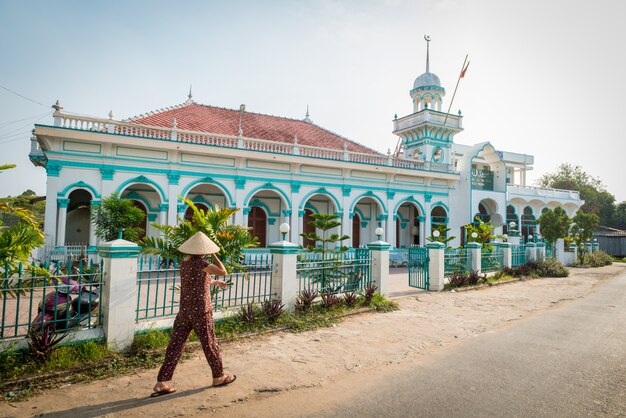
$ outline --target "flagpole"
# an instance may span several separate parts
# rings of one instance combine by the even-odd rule
[[[459,73],[459,75],[454,91],[449,107],[448,112],[447,110],[446,116],[444,120],[444,127],[445,125],[452,106],[458,87],[463,74],[464,69],[466,68],[465,66],[468,58],[468,54],[467,53],[463,64],[462,67],[461,73]]]

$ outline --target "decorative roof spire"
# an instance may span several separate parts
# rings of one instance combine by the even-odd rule
[[[188,96],[188,100],[191,101],[192,101],[192,86],[190,83],[190,87]]]
[[[429,70],[429,44],[431,40],[430,36],[429,35],[425,35],[424,38],[426,40],[427,44],[427,49],[426,66],[426,70],[425,72],[427,73],[431,72]]]
[[[307,122],[312,122],[309,116],[310,116],[309,110],[309,106],[307,103],[307,108],[304,121]]]

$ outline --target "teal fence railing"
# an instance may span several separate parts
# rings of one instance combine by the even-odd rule
[[[154,255],[154,257],[141,257],[138,264],[136,321],[161,318],[173,316],[178,313],[180,300],[180,266],[177,260],[163,259]],[[252,303],[261,303],[274,297],[272,293],[272,269],[273,255],[265,253],[246,253],[243,260],[243,269],[234,271],[231,275],[218,278],[225,281],[230,285],[225,289],[221,290],[213,286],[211,298],[214,310],[236,307]]]
[[[446,248],[444,251],[444,276],[448,277],[454,272],[469,272],[471,269],[471,254],[467,249],[463,248],[458,248],[454,249],[450,248]]]
[[[298,253],[296,270],[299,287],[299,291],[312,290],[325,293],[330,292],[335,294],[362,290],[371,283],[371,258],[370,251],[366,248],[357,248],[343,253],[328,253],[302,252]]]
[[[488,272],[492,272],[500,270],[503,266],[503,253],[502,249],[494,247],[493,249],[489,249],[483,248],[481,252],[481,272],[485,273]]]
[[[7,263],[0,268],[0,342],[16,340],[26,337],[31,330],[40,330],[46,327],[60,332],[65,331],[97,328],[101,322],[101,312],[98,308],[102,278],[102,263],[80,261],[75,263],[70,260],[65,266],[58,262],[47,263],[40,265],[30,264],[13,266]]]
[[[512,267],[517,267],[526,263],[526,248],[524,244],[517,246],[512,246]]]

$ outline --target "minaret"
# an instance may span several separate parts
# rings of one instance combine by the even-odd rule
[[[446,118],[445,113],[441,112],[443,98],[446,90],[441,86],[440,78],[435,74],[430,72],[430,53],[429,44],[431,39],[427,34],[424,38],[427,44],[426,65],[426,72],[416,78],[410,94],[413,104],[413,113],[403,117],[394,119],[394,132],[399,138],[399,145],[396,154],[406,158],[432,163],[450,164],[451,160],[450,150],[454,135],[462,130],[461,116],[451,115]]]

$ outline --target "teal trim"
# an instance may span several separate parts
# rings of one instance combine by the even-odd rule
[[[431,205],[431,211],[438,206],[443,207],[446,212],[447,215],[448,213],[449,215],[450,211],[447,205],[444,203],[440,201],[437,202]]]
[[[290,209],[286,209],[282,211],[282,212],[285,217],[287,217],[291,216],[292,210]]]
[[[359,216],[359,217],[361,221],[366,220],[368,221],[371,220],[371,217],[366,217],[363,213],[359,208],[355,208],[354,211],[351,212],[352,215],[351,219],[355,213],[356,214]]]
[[[100,164],[71,161],[54,160],[50,161],[58,166],[60,171],[61,166],[66,167],[99,169],[101,172],[110,170],[115,171],[143,173],[166,175],[173,171],[169,169],[161,169],[145,167],[137,167],[132,165],[126,166],[112,166],[108,165],[104,167]],[[439,196],[443,197],[449,195],[448,190],[439,192],[435,191],[427,191],[423,188],[407,189],[406,187],[393,189],[397,192],[402,193],[424,194],[428,193],[434,196]],[[379,182],[382,186],[377,186],[370,184],[363,185],[356,183],[347,187],[351,188],[370,191],[387,191],[391,189],[387,186],[382,184],[386,182]],[[218,173],[213,173],[211,178],[230,179],[245,183],[245,178],[239,175]],[[325,183],[327,187],[343,187],[344,185],[340,183],[328,183],[327,178],[318,176],[306,175],[301,176],[308,178],[318,178]],[[202,172],[196,171],[175,171],[185,176],[206,176],[206,171]],[[271,182],[286,184],[290,184],[293,180],[278,178],[274,178]],[[321,182],[309,181],[300,181],[301,185],[319,186]],[[459,173],[449,173],[457,176]],[[364,181],[359,179],[354,179],[354,181]],[[446,186],[441,186],[442,189]]]
[[[307,200],[305,207],[304,206],[305,212],[307,208],[308,209],[312,211],[312,212],[316,214],[319,213],[319,212],[316,207],[309,202]]]
[[[70,202],[70,199],[64,198],[57,198],[57,203],[60,208],[67,208]]]
[[[97,249],[100,256],[108,258],[136,258],[142,248],[136,245],[118,246],[113,247],[104,245],[99,245]]]
[[[374,242],[367,244],[367,248],[370,250],[381,251],[389,251],[391,244],[386,242],[378,241],[379,242]]]
[[[280,215],[280,209],[279,212],[272,212],[269,206],[265,203],[259,200],[257,200],[261,198],[256,198],[249,203],[248,207],[250,208],[255,207],[259,207],[263,209],[266,213],[267,217],[279,217]]]
[[[113,180],[114,178],[115,170],[110,168],[100,168],[101,176],[102,180]]]
[[[180,174],[171,173],[167,175],[169,182],[170,185],[178,185],[179,183],[180,178]]]
[[[387,198],[390,200],[394,198],[396,193],[395,191],[389,191],[388,189],[387,194]]]
[[[123,199],[131,200],[135,200],[140,202],[145,206],[147,211],[150,213],[158,212],[159,210],[156,208],[152,207],[147,199],[140,195],[135,191],[130,191],[127,195],[123,196]]]
[[[155,222],[157,219],[157,214],[148,214],[148,216],[147,217],[149,222]]]
[[[236,177],[234,178],[236,189],[238,190],[242,190],[245,188],[246,178]],[[232,199],[231,200],[232,202]]]
[[[381,211],[382,213],[386,213],[388,212],[386,207],[384,203],[381,198],[371,191],[369,191],[360,195],[355,198],[351,207],[350,212],[353,212],[355,208],[359,201],[365,198],[369,197],[376,201],[380,206]]]
[[[167,203],[160,203],[158,206],[159,212],[166,212],[169,208],[169,204]]]
[[[425,244],[428,249],[441,249],[441,250],[445,249],[445,244],[438,242],[430,242]]]
[[[336,211],[344,211],[340,204],[338,199],[330,192],[324,187],[322,187],[315,190],[311,191],[306,195],[304,197],[301,202],[299,209],[303,208],[311,197],[318,194],[326,196],[330,198],[334,203]]]
[[[101,204],[101,200],[91,200],[90,202],[90,206],[94,207],[102,205]]]
[[[235,202],[231,194],[228,189],[221,183],[215,180],[211,177],[202,177],[202,178],[194,180],[187,185],[182,192],[180,196],[186,197],[189,192],[196,186],[202,184],[209,184],[215,186],[222,191],[227,199],[226,206],[235,205]],[[241,181],[242,179],[236,179],[235,181],[237,189],[237,181]],[[245,179],[243,179],[243,182],[245,186]]]
[[[345,186],[342,186],[342,194],[344,197],[348,197],[350,195],[352,188],[352,187],[343,185]]]
[[[134,150],[139,151],[145,153],[146,149],[142,148],[138,148],[125,146],[117,146],[115,156],[123,156],[128,157],[131,159],[135,159],[135,155],[131,153],[125,154],[120,153],[120,149],[123,150]],[[160,156],[159,158],[155,157],[153,158],[143,155],[142,160],[146,159],[150,161],[156,160],[167,161],[169,155],[167,151],[153,150],[151,149],[150,151]]]
[[[120,185],[115,191],[121,195],[124,190],[129,186],[136,184],[149,184],[155,187],[160,195],[162,203],[168,202],[168,198],[161,186],[157,182],[146,177],[142,175],[127,180]]]
[[[257,187],[250,192],[248,194],[244,200],[244,205],[245,207],[249,206],[249,202],[256,193],[263,190],[267,190],[274,191],[284,198],[284,202],[287,208],[291,208],[291,202],[290,200],[284,191],[270,183],[266,183]]]
[[[72,151],[78,153],[97,154],[101,154],[102,147],[100,144],[96,144],[83,142],[72,141],[64,140],[63,143],[63,150],[66,151]],[[69,150],[66,148],[66,144],[81,144],[85,145],[96,146],[98,149],[98,151],[93,151],[70,149]]]
[[[276,218],[270,217],[267,218],[268,225],[274,225],[276,222]]]
[[[57,164],[52,164],[51,165],[50,160],[47,165],[45,167],[47,174],[48,177],[59,177],[61,169],[62,169],[61,165]]]
[[[88,184],[83,181],[79,181],[66,186],[62,191],[57,193],[57,196],[62,197],[67,197],[72,189],[88,189],[91,193],[92,197],[95,199],[100,199],[101,196],[94,187]]]
[[[299,246],[295,244],[287,242],[283,243],[269,245],[270,253],[273,254],[297,254],[299,250]]]
[[[411,203],[417,206],[418,209],[420,214],[424,215],[426,213],[423,207],[413,196],[408,196],[410,197],[405,198],[397,203],[393,211],[394,214],[397,214],[401,206],[405,203]]]
[[[467,249],[468,248],[482,248],[482,244],[478,242],[470,242],[466,244]]]

